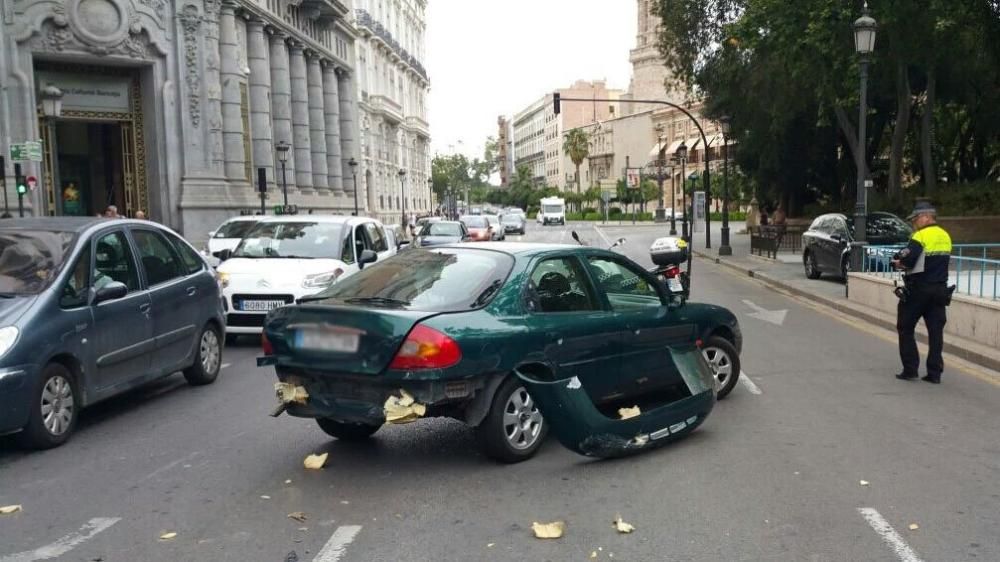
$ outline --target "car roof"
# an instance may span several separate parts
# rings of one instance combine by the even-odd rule
[[[260,215],[242,215],[240,216],[231,217],[225,220],[223,224],[231,222],[252,221],[261,221],[264,217]]]
[[[535,243],[513,242],[475,242],[452,245],[449,247],[478,249],[498,251],[514,255],[532,255],[549,251],[578,249],[583,250],[594,250],[598,249],[572,244],[557,244]]]
[[[275,215],[273,216],[258,217],[262,223],[310,222],[333,224],[347,224],[352,226],[376,221],[369,217],[360,217],[340,215]]]
[[[26,218],[0,219],[0,229],[37,230],[59,232],[84,233],[93,229],[110,225],[120,225],[149,226],[169,230],[166,226],[153,221],[123,218],[117,219],[94,217],[30,217]]]

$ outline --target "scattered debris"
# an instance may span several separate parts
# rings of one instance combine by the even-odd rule
[[[286,479],[284,482],[284,484],[289,485],[287,484],[292,484],[292,480],[290,479]]]
[[[340,504],[341,503],[343,505],[349,505],[350,503],[349,501],[345,500],[341,500]]]
[[[269,500],[272,498],[268,495],[261,495],[260,498],[264,500]]]
[[[284,562],[298,562],[299,558],[296,552],[294,550],[289,552],[286,556]]]
[[[306,405],[309,395],[304,386],[282,382],[278,382],[274,385],[276,396],[282,404],[296,403]]]
[[[648,443],[649,439],[648,433],[647,435],[638,435],[632,439],[631,444],[635,446],[640,447],[644,446]]]
[[[616,515],[616,517],[613,523],[614,528],[620,533],[625,534],[631,533],[635,530],[634,526],[624,521],[620,515]]]
[[[621,420],[626,420],[631,418],[638,417],[641,413],[640,406],[634,406],[630,408],[620,408],[618,411]]]
[[[287,515],[288,518],[295,520],[303,524],[307,519],[307,515],[303,512],[299,511],[300,512],[294,512]]]
[[[416,402],[412,395],[400,388],[400,396],[391,395],[386,401],[384,405],[384,413],[386,422],[393,424],[404,424],[412,422],[424,416],[426,412],[426,406]]]
[[[589,558],[593,559],[596,559],[597,557],[597,551],[592,551],[589,557]]]
[[[495,543],[488,543],[487,546],[487,548],[493,548],[495,545]]]
[[[910,525],[909,523],[909,530],[914,531],[919,529],[919,525],[915,523],[911,523]]]
[[[800,475],[800,472],[799,471],[795,471],[794,474],[795,475]]]
[[[11,514],[22,511],[22,505],[16,504],[17,505],[0,506],[0,515],[6,515]]]
[[[556,521],[551,523],[543,523],[533,522],[532,528],[536,538],[543,539],[557,539],[562,537],[565,529],[565,523],[562,521]]]
[[[158,538],[162,541],[164,541],[171,540],[177,537],[177,533],[175,532],[165,532]]]
[[[328,453],[324,453],[319,455],[312,454],[306,457],[303,464],[306,469],[310,469],[317,470],[322,469],[328,457]]]
[[[869,486],[870,484],[870,482],[865,480],[860,480],[859,483],[862,486]]]
[[[567,389],[578,389],[582,387],[582,383],[577,376],[573,376],[567,384]]]

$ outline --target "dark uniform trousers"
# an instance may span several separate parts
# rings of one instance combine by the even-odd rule
[[[917,376],[920,360],[915,335],[915,327],[922,317],[928,332],[928,342],[927,375],[932,378],[939,378],[944,370],[943,354],[943,333],[946,322],[946,305],[948,298],[948,290],[945,283],[937,284],[914,283],[908,286],[909,293],[905,301],[898,302],[897,319],[897,328],[899,336],[899,351],[903,366],[903,374],[909,376]]]

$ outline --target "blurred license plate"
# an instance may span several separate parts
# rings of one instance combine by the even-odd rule
[[[359,334],[334,332],[314,330],[300,330],[296,332],[296,347],[302,349],[306,349],[337,352],[342,353],[356,353],[359,347]]]
[[[286,303],[282,300],[243,300],[240,306],[240,310],[247,311],[268,312],[274,309],[284,306]]]
[[[679,277],[667,278],[667,285],[669,289],[672,293],[679,293],[683,292],[683,287]]]

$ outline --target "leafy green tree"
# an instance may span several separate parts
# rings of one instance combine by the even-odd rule
[[[572,129],[564,135],[563,150],[575,165],[576,192],[581,193],[581,188],[580,167],[582,163],[589,155],[589,136],[586,131],[579,129]]]

